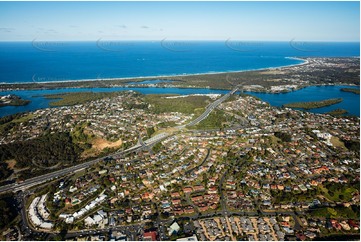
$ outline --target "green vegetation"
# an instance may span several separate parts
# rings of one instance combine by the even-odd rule
[[[311,201],[316,195],[317,191],[315,190],[307,190],[306,192],[298,191],[288,192],[275,190],[271,190],[271,196],[272,194],[273,201],[275,204],[293,202],[297,201],[300,202]]]
[[[17,212],[15,206],[14,208],[14,204],[15,202],[13,197],[12,194],[5,194],[0,196],[0,230],[2,230],[3,229],[13,221],[17,215]]]
[[[311,70],[300,68],[300,70],[290,69],[281,72],[277,70],[260,70],[240,72],[219,73],[211,74],[191,75],[166,77],[163,79],[172,80],[174,85],[185,87],[190,87],[220,89],[231,89],[236,85],[240,84],[249,85],[260,85],[266,88],[273,86],[288,84],[288,80],[294,75],[300,75],[300,79],[308,81],[309,85],[326,84],[332,84],[339,83],[341,79],[343,83],[359,85],[359,60],[356,58],[338,58],[332,59],[316,58],[314,59],[322,60],[326,63],[335,64],[344,64],[347,66],[342,65],[338,66],[332,65],[333,66],[325,69],[325,65],[317,66]],[[147,80],[156,80],[160,78],[152,78],[147,77],[143,78],[138,78],[102,80],[86,81],[64,82],[30,83],[8,84],[0,84],[0,88],[5,89],[13,89],[17,88],[32,89],[45,89],[71,87],[109,87],[121,85],[127,85],[128,82],[139,82]],[[167,83],[163,83],[165,86]]]
[[[285,104],[282,106],[289,108],[299,108],[309,110],[307,109],[312,109],[324,107],[329,106],[342,102],[344,100],[341,98],[335,98],[333,99],[328,99],[319,101],[309,102],[297,102]]]
[[[78,124],[75,126],[70,134],[72,139],[72,142],[78,144],[82,149],[87,150],[85,149],[90,149],[92,146],[91,142],[94,137],[94,135],[90,135],[86,134],[85,129],[87,127],[91,124],[87,122],[83,122],[79,124]]]
[[[290,142],[292,137],[290,134],[281,132],[275,132],[274,135],[278,138],[282,140],[284,142]]]
[[[354,205],[350,207],[336,207],[332,208],[328,207],[312,209],[309,214],[313,217],[330,218],[335,218],[354,219],[359,219],[360,213],[359,208],[361,207],[357,206]]]
[[[348,113],[348,111],[343,109],[336,109],[334,110],[326,113],[334,116],[340,116],[344,114]]]
[[[358,140],[342,140],[343,144],[344,142],[345,147],[351,151],[358,153],[360,153],[360,141]]]
[[[15,114],[7,116],[0,118],[0,136],[3,135],[7,134],[11,129],[15,129],[20,125],[18,124],[22,123],[26,124],[33,116],[32,114],[26,115],[23,114],[25,113],[17,113],[19,114]]]
[[[219,110],[215,110],[211,112],[207,118],[201,121],[201,122],[194,126],[197,129],[218,129],[223,128],[223,124],[228,121],[227,118],[226,114],[223,111]]]
[[[4,162],[0,163],[0,178],[1,180],[7,178],[12,174],[12,170],[8,168],[8,164]]]
[[[148,127],[147,130],[147,136],[150,137],[155,133],[155,131],[154,127]]]
[[[11,115],[10,115],[0,118],[0,125],[2,125],[10,122],[14,120],[16,120],[22,117],[24,113],[19,113]]]
[[[151,105],[150,109],[155,113],[174,112],[179,112],[187,114],[191,114],[193,113],[200,114],[204,107],[211,101],[209,97],[205,96],[190,96],[175,98],[164,98],[167,97],[174,97],[177,95],[161,95],[154,94],[145,96],[145,101]]]
[[[30,103],[30,100],[24,100],[17,96],[13,95],[12,94],[12,98],[7,100],[9,102],[3,102],[1,99],[0,103],[0,107],[11,106],[24,106]]]
[[[108,98],[113,97],[119,96],[121,92],[101,92],[97,93],[93,92],[78,92],[76,93],[67,93],[57,94],[43,95],[48,99],[59,99],[61,100],[50,102],[50,104],[49,105],[53,107],[58,106],[69,106],[74,105],[83,104],[87,102],[96,100],[108,97]]]
[[[338,137],[332,136],[330,141],[332,145],[336,148],[343,150],[346,150],[346,148],[344,144]]]
[[[164,128],[176,126],[176,123],[173,121],[166,121],[161,123],[160,123],[157,125],[159,129],[160,128]]]
[[[342,90],[340,91],[346,92],[350,92],[356,94],[360,95],[358,94],[360,94],[360,89],[348,88],[343,88],[339,90]]]
[[[69,133],[55,133],[53,134],[47,134],[30,140],[14,143],[0,145],[0,162],[2,163],[7,160],[11,159],[15,159],[17,167],[22,168],[33,165],[32,162],[46,167],[55,165],[61,161],[63,165],[66,164],[76,162],[82,150],[78,145],[74,144],[71,137]]]
[[[321,194],[329,200],[332,201],[337,202],[350,201],[354,193],[357,192],[357,188],[353,186],[348,185],[348,186],[343,185],[339,183],[326,183],[325,185],[321,186],[318,187],[319,191],[320,195]]]

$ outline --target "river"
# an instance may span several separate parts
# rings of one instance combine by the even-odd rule
[[[20,90],[4,91],[0,92],[0,96],[11,94],[19,96],[23,99],[32,101],[31,103],[25,106],[8,106],[0,108],[0,117],[22,112],[33,111],[40,109],[49,108],[49,103],[53,101],[44,97],[42,95],[75,92],[109,92],[131,90],[146,94],[178,94],[182,95],[195,94],[224,94],[228,92],[227,90],[206,89],[190,88],[171,88],[143,87],[136,88],[132,87],[113,87],[111,88],[70,88],[46,90]],[[331,111],[338,108],[347,110],[351,115],[360,116],[360,96],[356,94],[347,92],[343,92],[339,89],[350,86],[311,86],[299,90],[287,93],[277,94],[264,93],[244,92],[258,97],[274,106],[280,107],[284,104],[291,102],[300,102],[315,101],[333,98],[343,98],[342,102],[331,106],[309,110],[310,112],[319,113],[323,113]]]

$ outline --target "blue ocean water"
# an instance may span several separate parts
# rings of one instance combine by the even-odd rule
[[[360,56],[359,43],[340,43],[302,42],[293,40],[289,42],[255,42],[230,40],[213,42],[181,41],[172,41],[168,40],[143,42],[139,41],[106,41],[101,39],[93,42],[51,42],[36,40],[29,42],[0,42],[0,82],[6,83],[23,82],[47,82],[73,80],[152,76],[238,71],[282,66],[301,63],[300,60],[290,59],[286,57],[321,56],[325,57],[330,56],[339,57]]]
[[[298,64],[303,62],[289,57],[345,57],[360,56],[359,43],[343,43],[303,42],[293,40],[289,42],[253,42],[228,40],[221,42],[171,41],[167,40],[147,42],[115,41],[108,41],[100,40],[92,42],[50,42],[35,40],[31,42],[0,42],[0,82],[6,83],[27,82],[48,82],[74,80],[134,77],[207,73],[249,70]],[[40,109],[49,107],[50,100],[38,96],[40,95],[69,92],[90,91],[97,92],[128,90],[138,91],[145,94],[158,93],[186,94],[203,93],[217,93],[224,94],[225,90],[163,88],[94,88],[90,89],[69,89],[12,91],[0,92],[0,95],[14,94],[31,101],[30,105],[17,107],[11,106],[0,108],[0,117],[15,113]],[[345,109],[354,115],[360,116],[360,107],[359,96],[351,93],[340,92],[340,86],[332,87],[309,87],[295,92],[284,94],[266,94],[252,93],[273,105],[280,106],[288,102],[305,101],[312,101],[331,98],[340,97],[344,98],[344,102],[332,106],[310,111],[324,113],[339,107]],[[151,83],[147,81],[143,83]]]

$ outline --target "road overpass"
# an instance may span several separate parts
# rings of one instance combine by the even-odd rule
[[[11,191],[14,192],[27,189],[33,186],[41,184],[63,176],[71,174],[86,168],[90,166],[107,158],[120,158],[127,154],[143,149],[156,143],[172,135],[168,133],[161,133],[139,143],[134,146],[123,151],[117,152],[107,156],[99,158],[86,162],[70,167],[28,179],[21,183],[16,183],[5,185],[0,187],[0,193],[9,192]],[[240,86],[236,86],[233,90],[223,96],[212,103],[207,107],[205,112],[197,118],[186,125],[178,126],[178,129],[182,129],[186,126],[192,126],[200,122],[206,118],[217,106],[228,98],[238,90]]]
[[[192,126],[197,124],[206,118],[207,118],[210,113],[220,104],[227,99],[239,89],[239,86],[237,86],[231,91],[215,101],[209,105],[208,106],[203,114],[202,114],[194,120],[187,124],[186,126]]]
[[[9,192],[11,191],[16,192],[20,190],[25,190],[36,185],[38,185],[69,174],[74,173],[81,170],[86,168],[107,158],[118,158],[122,157],[126,154],[134,152],[138,150],[142,149],[147,146],[152,145],[171,135],[165,133],[161,133],[149,139],[144,141],[145,146],[138,144],[134,146],[123,151],[117,152],[113,154],[99,158],[86,162],[70,167],[65,168],[60,170],[49,173],[32,178],[28,179],[21,183],[15,183],[6,185],[0,187],[0,193]]]

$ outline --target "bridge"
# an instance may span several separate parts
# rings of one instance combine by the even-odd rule
[[[21,190],[25,190],[36,185],[51,181],[51,180],[80,171],[94,164],[102,161],[107,158],[113,158],[115,159],[120,158],[127,154],[141,150],[155,144],[160,141],[175,134],[169,134],[163,132],[152,137],[144,141],[140,137],[140,139],[136,145],[125,150],[117,152],[107,156],[99,158],[86,162],[70,167],[65,168],[61,170],[56,171],[42,175],[28,179],[21,183],[14,183],[6,185],[0,187],[0,193],[8,192],[11,191],[16,192]],[[240,84],[231,91],[223,96],[212,103],[207,107],[205,112],[197,118],[189,123],[188,124],[176,127],[176,128],[181,129],[187,126],[192,126],[200,122],[206,118],[217,106],[228,98],[237,91],[238,91]]]
[[[187,124],[186,126],[192,126],[197,124],[206,118],[207,118],[210,113],[220,104],[227,99],[237,91],[238,91],[240,85],[238,85],[228,93],[224,95],[220,98],[215,101],[209,105],[208,106],[203,114],[198,117],[194,120]]]

